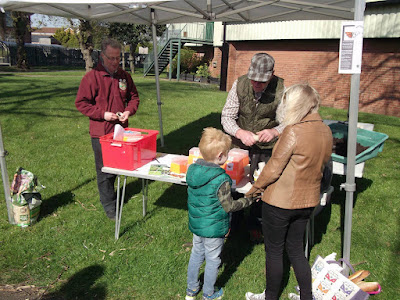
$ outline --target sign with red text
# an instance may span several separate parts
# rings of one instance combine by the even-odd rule
[[[363,41],[363,33],[364,25],[363,21],[349,21],[342,23],[340,44],[339,55],[339,68],[338,72],[342,74],[360,74],[361,72],[362,53]]]

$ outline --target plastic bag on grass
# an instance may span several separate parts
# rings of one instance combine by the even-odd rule
[[[31,172],[19,167],[14,175],[11,187],[11,195],[13,208],[14,218],[16,225],[23,227],[25,227],[35,223],[36,222],[40,212],[40,206],[42,202],[41,195],[39,191],[46,187],[40,184],[36,176]]]

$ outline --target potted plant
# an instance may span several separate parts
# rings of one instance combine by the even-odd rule
[[[204,64],[197,67],[196,76],[197,80],[194,81],[196,81],[205,82],[203,83],[209,82],[210,72],[206,63],[204,63]]]

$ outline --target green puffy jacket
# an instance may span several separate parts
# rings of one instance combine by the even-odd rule
[[[198,236],[210,238],[219,238],[223,237],[228,233],[229,227],[229,215],[224,210],[218,198],[218,191],[220,187],[224,182],[228,181],[232,183],[230,177],[226,174],[225,170],[218,166],[202,165],[197,162],[189,166],[186,177],[186,179],[188,186],[188,202],[189,224],[189,230]]]

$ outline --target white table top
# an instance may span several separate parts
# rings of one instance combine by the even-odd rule
[[[135,170],[130,171],[130,170],[119,169],[107,167],[103,167],[102,170],[103,172],[117,175],[121,175],[134,177],[158,181],[162,181],[182,185],[186,185],[186,178],[175,177],[170,175],[149,175],[149,170],[151,165],[156,164],[165,164],[170,166],[173,158],[181,156],[182,155],[170,154],[165,154]],[[233,187],[236,191],[244,194],[251,188],[251,184],[248,177],[248,169],[245,169],[246,175],[236,187]],[[346,175],[346,164],[341,163],[333,161],[333,174],[342,175]],[[363,162],[356,165],[355,168],[355,177],[362,178],[363,176],[363,171],[365,163]],[[375,124],[365,123],[358,123],[357,127],[368,130],[373,130]],[[334,120],[324,120],[324,123],[328,125],[334,123],[339,122]]]
[[[171,162],[174,157],[178,157],[181,155],[170,154],[166,154],[165,156],[159,157],[139,168],[134,170],[128,170],[105,167],[102,168],[102,172],[111,174],[128,176],[152,180],[168,182],[176,184],[186,185],[186,179],[172,176],[168,175],[149,175],[150,166],[156,164],[165,164],[169,166],[171,165]]]
[[[103,167],[102,170],[103,172],[117,175],[121,175],[154,180],[168,182],[182,185],[186,185],[186,179],[172,176],[168,175],[148,175],[151,164],[165,164],[170,166],[173,158],[181,156],[182,155],[168,154],[163,154],[161,156],[147,164],[133,171],[113,168],[107,167]],[[249,182],[247,175],[235,188],[237,192],[245,193],[250,189],[251,185]],[[341,163],[333,161],[333,174],[342,175],[346,175],[346,164]],[[355,177],[362,178],[363,176],[363,171],[365,162],[355,165]],[[368,130],[373,130],[375,124],[365,123],[359,123],[356,125],[360,128]],[[324,123],[328,125],[334,123],[339,122],[335,120],[324,120]],[[248,175],[248,169],[247,172]]]
[[[181,156],[182,155],[168,154],[163,155],[154,160],[135,170],[129,170],[119,169],[107,167],[103,167],[102,170],[104,173],[108,173],[118,175],[130,176],[133,177],[166,182],[183,185],[187,185],[185,176],[184,178],[175,177],[170,175],[149,175],[150,166],[156,164],[165,164],[170,166],[173,158]],[[241,193],[245,193],[252,187],[247,176],[245,176],[242,180],[234,189]],[[248,174],[248,170],[246,168],[246,174]]]

